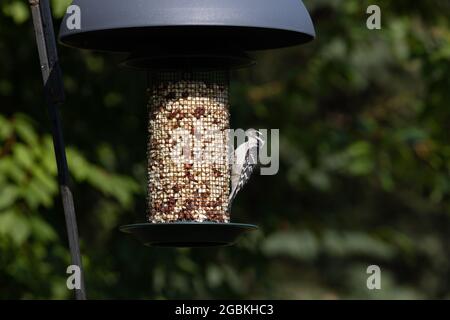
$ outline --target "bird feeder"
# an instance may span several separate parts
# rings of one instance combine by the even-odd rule
[[[146,70],[149,76],[148,99],[148,174],[147,223],[124,226],[120,230],[134,235],[146,245],[171,246],[205,246],[226,245],[234,243],[240,234],[257,228],[252,225],[231,222],[229,203],[231,179],[229,149],[229,86],[231,70],[252,65],[253,61],[247,53],[256,50],[265,50],[301,44],[312,40],[315,36],[313,24],[306,9],[300,0],[136,0],[131,1],[115,0],[76,0],[72,3],[80,8],[81,29],[69,29],[67,21],[72,15],[66,14],[60,32],[60,40],[63,44],[78,48],[111,52],[124,52],[130,54],[122,64],[132,68]],[[187,138],[188,147],[187,151],[181,147],[181,140]],[[200,160],[196,152],[206,150]],[[183,161],[177,161],[181,153]]]

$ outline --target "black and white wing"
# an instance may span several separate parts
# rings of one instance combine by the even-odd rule
[[[258,149],[263,147],[264,144],[264,140],[261,133],[253,129],[249,129],[246,133],[249,140],[237,147],[234,153],[234,163],[232,164],[231,177],[231,192],[229,198],[229,206],[231,209],[231,204],[238,193],[249,180],[257,164]]]

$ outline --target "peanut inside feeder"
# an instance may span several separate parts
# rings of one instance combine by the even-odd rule
[[[229,125],[229,87],[228,72],[160,72],[152,74],[149,95],[148,109],[149,113],[148,168],[148,221],[154,223],[181,222],[229,222],[228,203],[230,184],[228,133]]]

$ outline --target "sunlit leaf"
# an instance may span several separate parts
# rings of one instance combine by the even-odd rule
[[[12,1],[3,7],[3,11],[6,16],[12,17],[17,24],[21,24],[28,20],[30,16],[29,9],[25,2],[19,1]]]
[[[16,186],[8,185],[6,186],[2,186],[0,193],[0,210],[10,207],[17,199],[19,195],[19,192]]]

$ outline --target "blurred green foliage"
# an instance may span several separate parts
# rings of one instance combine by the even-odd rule
[[[317,28],[318,39],[302,47],[257,53],[258,66],[234,73],[232,88],[232,127],[281,128],[280,172],[275,176],[256,176],[237,199],[233,220],[260,224],[262,230],[245,238],[236,247],[213,249],[147,249],[118,231],[119,225],[145,220],[145,153],[146,127],[145,74],[121,69],[116,66],[122,57],[75,50],[61,47],[60,52],[68,100],[62,110],[84,261],[89,298],[284,298],[288,299],[381,298],[450,298],[450,54],[449,3],[445,1],[418,2],[378,0],[382,13],[382,30],[371,31],[365,27],[367,6],[373,2],[354,0],[305,0]],[[64,218],[58,194],[56,171],[33,30],[26,1],[5,0],[0,3],[0,298],[68,298],[72,295],[65,287],[66,268],[69,263]],[[377,263],[382,269],[382,291],[369,291],[366,287],[366,267]],[[53,5],[56,27],[70,1],[54,0]]]

